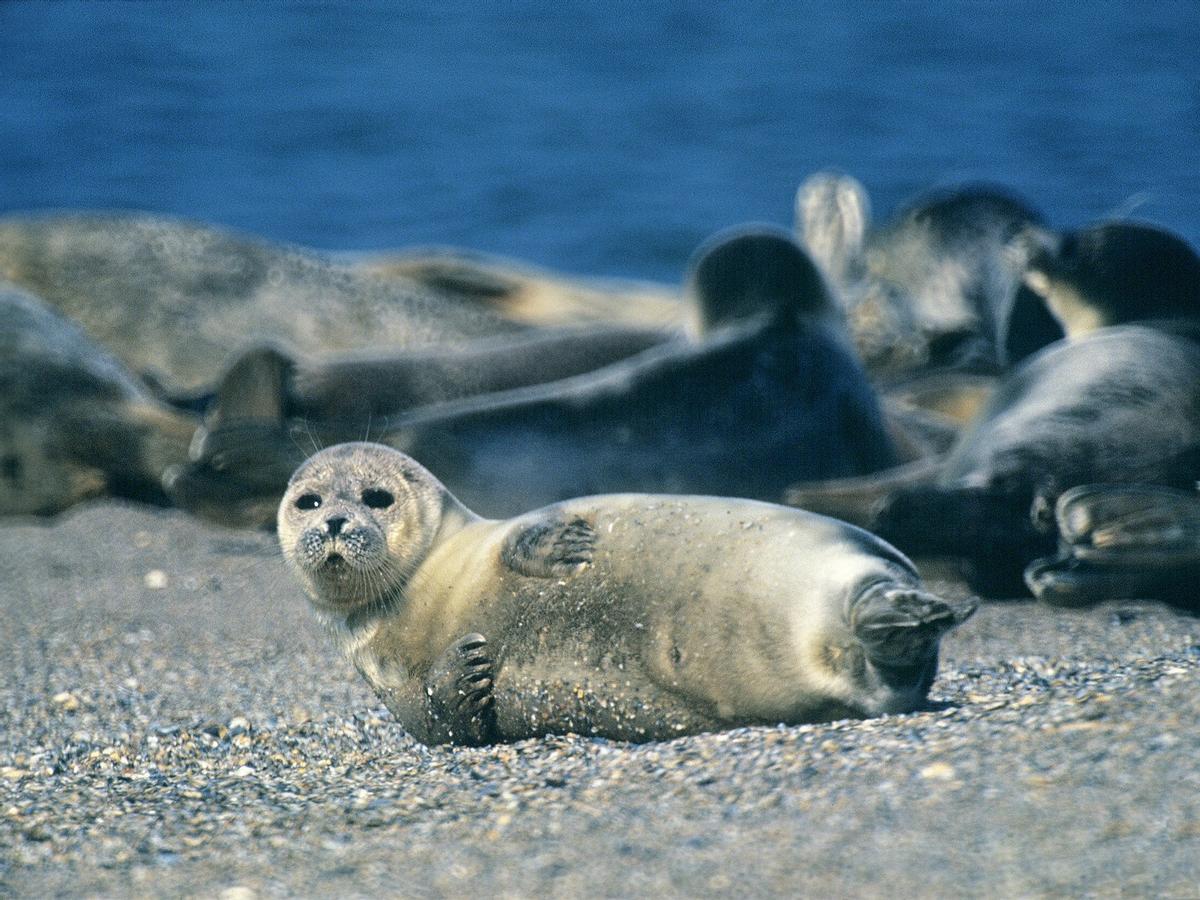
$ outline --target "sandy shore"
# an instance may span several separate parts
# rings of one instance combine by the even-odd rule
[[[932,693],[942,708],[922,713],[816,726],[741,730],[637,747],[569,736],[478,750],[430,750],[407,739],[317,628],[268,536],[217,530],[175,513],[102,502],[46,524],[0,524],[0,672],[0,894],[211,896],[337,895],[469,896],[788,895],[831,896],[1199,896],[1200,892],[1200,620],[1156,604],[1120,603],[1080,612],[1053,611],[1029,602],[990,603],[944,645],[943,672]]]

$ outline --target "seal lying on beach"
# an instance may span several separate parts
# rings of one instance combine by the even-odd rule
[[[1040,296],[1072,339],[1102,327],[1140,321],[1195,319],[1200,312],[1200,257],[1185,240],[1161,228],[1140,222],[1110,221],[1057,235],[1038,229],[1029,229],[1025,237],[1033,248],[1023,279],[1026,285]]]
[[[49,306],[79,323],[87,334],[139,375],[151,376],[169,391],[197,391],[216,382],[231,350],[251,337],[283,341],[305,353],[325,353],[340,350],[431,346],[524,329],[472,300],[401,278],[378,279],[310,251],[166,217],[144,214],[89,214],[21,215],[0,219],[0,275],[42,298]]]
[[[51,515],[94,496],[115,495],[155,503],[166,502],[160,483],[164,469],[184,461],[198,420],[158,402],[120,363],[68,321],[25,292],[0,281],[0,435],[0,515]]]
[[[587,373],[683,335],[666,330],[613,325],[550,329],[473,341],[457,347],[420,349],[388,353],[378,352],[314,357],[271,344],[250,347],[233,362],[215,392],[187,400],[191,408],[214,407],[211,427],[230,417],[231,395],[248,383],[279,385],[278,406],[282,417],[312,422],[345,423],[352,429],[369,428],[372,422],[422,406],[548,382]]]
[[[278,510],[278,534],[284,555],[355,666],[410,734],[425,743],[479,744],[567,732],[640,742],[741,725],[802,722],[915,710],[923,704],[936,672],[939,638],[972,613],[973,602],[953,603],[924,592],[910,561],[874,536],[843,523],[780,506],[722,498],[627,494],[569,500],[505,521],[481,520],[411,458],[381,444],[353,443],[329,448],[308,459],[294,475]]]
[[[837,173],[820,172],[807,179],[797,191],[796,225],[800,239],[826,273],[844,301],[850,330],[862,358],[874,376],[891,379],[939,367],[996,373],[1063,334],[1039,298],[1021,284],[1026,242],[1012,240],[1028,227],[1042,225],[1042,216],[1007,190],[989,186],[967,186],[919,198],[883,227],[871,231],[869,202],[865,189],[855,178]]]
[[[802,248],[780,229],[757,228],[720,236],[699,251],[688,281],[704,341],[694,345],[664,345],[586,375],[535,387],[429,407],[372,427],[372,437],[420,458],[467,504],[487,515],[503,515],[579,495],[625,491],[719,494],[777,501],[794,481],[869,473],[896,463],[896,455],[872,388],[849,347],[822,278]],[[325,444],[364,437],[364,422],[348,430],[314,428],[294,434],[280,421],[219,413],[220,426],[198,436],[196,461],[170,474],[167,488],[181,506],[232,524],[257,524],[277,504],[310,436]],[[232,402],[258,408],[263,385],[251,380],[225,387]],[[266,385],[266,406],[279,388]]]
[[[934,481],[893,490],[869,525],[912,555],[949,554],[971,561],[974,589],[993,594],[1023,593],[1022,571],[1029,562],[1054,550],[1054,535],[1045,520],[1063,490],[1090,482],[1143,483],[1179,488],[1191,486],[1200,471],[1200,345],[1191,326],[1180,324],[1178,329],[1127,325],[1099,329],[1077,340],[1060,342],[1032,357],[1005,378],[976,423],[962,436]]]

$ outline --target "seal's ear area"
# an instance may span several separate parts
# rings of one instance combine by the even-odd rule
[[[718,327],[759,319],[781,323],[830,312],[833,308],[824,278],[805,250],[783,229],[767,225],[752,225],[720,233],[701,246],[690,265],[686,291],[692,300],[702,333]]]
[[[285,415],[287,400],[287,387],[295,367],[292,356],[272,343],[252,346],[240,353],[229,366],[215,392],[213,402],[206,417],[206,424],[211,430],[239,420],[282,421]]]
[[[844,283],[862,252],[867,229],[870,223],[870,207],[868,195],[862,184],[852,177],[838,172],[822,171],[811,176],[802,183],[797,192],[795,202],[795,229],[798,238],[829,278],[836,283]]]
[[[929,658],[941,637],[952,628],[966,621],[976,610],[978,602],[975,598],[948,600],[916,589],[883,584],[872,587],[854,601],[850,615],[850,628],[861,644],[868,659],[876,664],[899,667],[916,665]]]
[[[549,514],[542,518],[515,526],[508,534],[501,550],[501,560],[510,570],[530,577],[555,578],[577,574],[593,560],[596,535],[591,525],[583,518]]]

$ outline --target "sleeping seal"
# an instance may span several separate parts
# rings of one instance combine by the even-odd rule
[[[939,639],[973,611],[973,602],[950,602],[924,592],[912,564],[887,544],[852,526],[782,506],[723,498],[628,494],[570,500],[500,522],[476,516],[413,459],[381,444],[350,443],[322,450],[297,469],[278,509],[278,535],[285,558],[353,663],[406,730],[424,743],[484,744],[566,732],[639,742],[754,723],[792,723],[909,711],[922,706],[936,671]]]
[[[52,308],[81,324],[82,330],[140,376],[152,376],[167,392],[201,390],[217,381],[230,350],[244,343],[248,337],[283,341],[301,351],[314,354],[349,349],[417,347],[460,343],[468,339],[526,330],[468,298],[399,277],[384,279],[365,274],[315,252],[163,216],[133,213],[76,213],[8,216],[0,220],[0,275],[41,298]]]
[[[482,339],[447,348],[420,348],[403,351],[315,355],[301,353],[273,342],[247,348],[233,361],[215,391],[188,398],[172,398],[190,408],[212,410],[207,426],[218,427],[231,416],[232,404],[245,383],[254,383],[264,393],[269,385],[280,387],[273,404],[284,418],[344,424],[353,429],[416,408],[480,394],[492,393],[548,382],[586,373],[683,336],[670,330],[613,325],[548,329]]]
[[[114,495],[155,503],[167,502],[160,483],[164,469],[187,460],[189,442],[199,420],[162,404],[114,357],[86,337],[76,325],[55,313],[33,296],[0,281],[0,429],[0,515],[51,515],[93,496]]]
[[[462,501],[486,515],[507,516],[531,507],[586,494],[629,491],[716,494],[777,501],[794,481],[862,474],[895,464],[896,453],[872,388],[852,352],[822,278],[805,252],[783,230],[758,227],[721,235],[698,251],[687,284],[702,342],[662,345],[591,373],[553,383],[428,407],[372,425],[371,437],[421,459]],[[338,427],[307,423],[293,435],[277,410],[278,385],[249,377],[223,388],[232,405],[252,408],[248,415],[218,413],[220,425],[198,435],[194,462],[169,474],[167,488],[180,505],[230,524],[258,524],[277,504],[308,440],[327,444],[364,437],[365,421]]]
[[[585,278],[566,275],[516,260],[452,247],[415,247],[391,252],[370,254],[354,259],[355,269],[386,278],[397,277],[425,285],[432,290],[473,300],[484,307],[494,309],[509,320],[537,326],[560,326],[580,324],[620,324],[641,328],[670,328],[680,323],[684,309],[677,287],[636,280],[613,278]]]

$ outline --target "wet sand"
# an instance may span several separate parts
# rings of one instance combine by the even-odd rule
[[[0,895],[273,897],[278,895],[554,896],[1199,896],[1200,888],[1200,619],[1154,603],[1113,603],[1085,611],[1054,611],[1029,602],[990,603],[946,642],[932,712],[810,726],[747,729],[639,746],[571,736],[472,750],[427,749],[408,738],[325,639],[283,566],[271,535],[218,530],[177,513],[103,501],[48,523],[0,523],[0,855]],[[933,579],[934,590],[964,590],[958,583]]]

